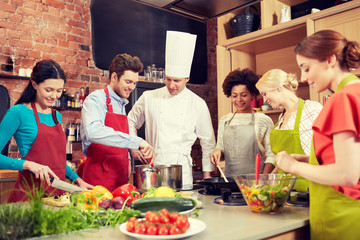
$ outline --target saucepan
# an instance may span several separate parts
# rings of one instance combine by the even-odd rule
[[[182,188],[182,165],[156,165],[152,166],[148,165],[136,165],[135,168],[135,181],[138,191],[142,193],[147,191],[152,187],[168,186],[178,191]]]
[[[220,177],[214,177],[212,178],[208,178],[201,180],[195,182],[195,183],[203,185],[206,193],[209,194],[217,195],[221,195],[221,189],[223,188],[230,189],[231,192],[238,192],[240,191],[234,179],[230,177],[227,178],[228,182],[225,182],[224,178]]]

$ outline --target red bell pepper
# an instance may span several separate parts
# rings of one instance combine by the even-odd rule
[[[120,197],[124,199],[125,199],[126,203],[127,206],[131,206],[129,205],[135,200],[139,198],[140,194],[137,189],[136,187],[131,184],[127,183],[129,184],[125,184],[115,189],[112,193],[113,197]]]

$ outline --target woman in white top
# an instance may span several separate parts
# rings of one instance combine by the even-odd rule
[[[284,151],[288,152],[290,154],[310,154],[312,135],[313,135],[312,124],[319,114],[323,106],[318,102],[308,100],[304,100],[298,97],[295,92],[298,86],[298,82],[296,76],[290,73],[289,74],[279,69],[272,69],[265,73],[260,79],[256,85],[265,101],[274,108],[281,106],[283,106],[284,110],[275,126],[270,135],[271,148],[274,154]],[[299,176],[294,188],[295,190],[305,192],[303,191],[308,191],[308,181],[300,177]],[[279,173],[284,173],[283,171],[279,170]],[[276,173],[277,169],[273,172]]]
[[[250,106],[251,101],[256,98],[259,93],[255,86],[259,78],[256,74],[249,69],[236,69],[227,76],[223,84],[223,90],[226,96],[231,98],[232,103],[237,112],[233,113],[228,113],[220,119],[218,130],[218,139],[216,148],[211,155],[211,162],[217,166],[220,161],[222,153],[224,153],[225,163],[225,176],[232,177],[243,174],[255,173],[255,158],[258,153],[262,154],[261,169],[264,173],[270,173],[274,167],[275,157],[270,148],[270,132],[273,126],[271,118],[262,113],[255,113]]]

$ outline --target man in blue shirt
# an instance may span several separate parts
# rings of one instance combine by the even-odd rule
[[[135,88],[138,81],[138,73],[142,71],[143,65],[138,57],[133,57],[127,54],[118,54],[113,60],[109,68],[109,73],[110,83],[106,88],[94,91],[84,101],[81,117],[81,133],[83,141],[83,150],[85,155],[87,155],[83,171],[83,179],[88,182],[94,185],[101,185],[112,191],[117,187],[128,182],[129,172],[129,166],[128,149],[139,149],[148,159],[153,157],[153,147],[140,137],[129,135],[129,128],[125,110],[125,106],[128,102],[127,98]]]

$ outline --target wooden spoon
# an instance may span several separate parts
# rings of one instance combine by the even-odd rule
[[[217,165],[218,170],[219,170],[222,177],[224,178],[225,182],[229,182],[228,179],[227,179],[219,165]]]

